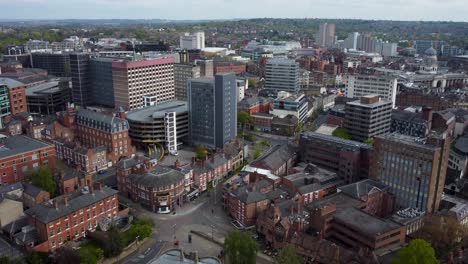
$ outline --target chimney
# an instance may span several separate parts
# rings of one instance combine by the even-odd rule
[[[192,157],[192,164],[195,163],[196,159],[196,157]]]
[[[123,110],[122,108],[120,112],[119,110],[118,117],[121,119],[126,119],[126,114]]]
[[[427,106],[423,106],[422,109],[423,119],[427,122],[428,126],[428,130],[430,131],[432,127],[433,112],[432,108]]]
[[[68,197],[64,197],[64,203],[67,208],[68,205]]]
[[[63,170],[61,170],[60,173],[60,177],[63,181],[63,179],[65,175],[65,171]]]
[[[297,212],[300,213],[301,209],[301,202],[302,201],[298,200],[297,205]]]
[[[180,166],[180,161],[177,159],[174,164],[174,166],[177,170]]]
[[[94,185],[90,185],[88,186],[90,194],[93,194],[94,196]]]
[[[57,199],[54,199],[53,202],[53,204],[56,210],[58,210],[58,203]]]
[[[292,204],[290,207],[290,214],[293,215],[294,211],[294,207]]]

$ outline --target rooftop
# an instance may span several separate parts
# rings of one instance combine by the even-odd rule
[[[26,96],[33,96],[39,94],[52,94],[57,92],[61,90],[59,86],[60,80],[51,80],[51,81],[30,87],[25,90],[26,94]]]
[[[465,155],[468,155],[468,137],[464,136],[465,137],[459,137],[454,146],[454,148],[457,152],[462,153]]]
[[[166,112],[176,112],[177,114],[187,112],[188,110],[188,106],[187,102],[183,101],[165,101],[167,102],[162,102],[154,105],[130,111],[126,115],[128,120],[132,121],[145,122],[151,122],[157,118],[163,118]]]
[[[61,202],[58,203],[58,208],[55,208],[51,203],[39,204],[25,211],[25,215],[26,214],[41,222],[46,224],[53,221],[77,211],[80,209],[87,207],[111,196],[119,192],[107,187],[102,187],[102,190],[96,190],[92,193],[74,193],[79,195],[78,196],[69,200],[67,206],[65,203]],[[53,199],[56,200],[66,196],[63,196]]]
[[[31,151],[34,151],[50,146],[50,145],[44,142],[22,135],[17,135],[19,136],[14,136],[6,138],[0,139],[0,158],[3,158]]]
[[[370,149],[373,147],[369,145],[361,142],[350,140],[340,138],[315,132],[309,131],[301,134],[301,138],[308,139],[318,139],[323,140],[330,141],[334,143],[343,145],[349,147],[361,148]]]
[[[288,160],[292,159],[295,154],[294,150],[287,143],[282,145],[275,145],[263,155],[257,159],[251,162],[250,166],[252,167],[269,170],[273,172],[277,170],[285,164]]]
[[[149,187],[165,187],[173,185],[177,185],[179,183],[184,180],[184,174],[181,172],[168,167],[164,167],[159,165],[156,165],[149,171],[143,174],[132,174],[128,177],[131,179],[132,183]]]
[[[376,136],[376,138],[379,138],[392,141],[398,143],[402,143],[417,147],[424,148],[424,149],[432,151],[438,148],[438,147],[430,145],[431,144],[426,144],[426,139],[422,138],[405,135],[397,133],[394,133],[396,132],[384,135]]]
[[[371,215],[357,208],[353,207],[346,207],[338,209],[334,215],[335,220],[344,223],[348,226],[353,227],[354,230],[358,230],[367,234],[374,236],[383,234],[392,231],[401,227],[402,225],[399,224],[390,220],[382,219]]]
[[[369,179],[368,179],[360,181],[337,188],[341,191],[355,198],[360,199],[364,196],[368,195],[374,188],[381,190],[387,189],[387,187],[383,184],[379,182]]]
[[[315,208],[322,208],[328,205],[332,204],[336,204],[337,209],[352,207],[357,207],[363,205],[363,202],[359,200],[355,199],[348,195],[342,192],[340,192],[325,197],[319,200],[315,200],[306,207]]]
[[[403,110],[398,110],[394,109],[393,111],[392,109],[392,120],[396,120],[414,123],[426,124],[426,120],[423,119],[422,114],[423,113],[417,113],[409,111]]]
[[[21,87],[25,85],[23,83],[10,78],[0,78],[0,85],[8,85],[6,86],[10,89],[11,88]]]
[[[31,184],[25,183],[23,183],[24,190],[24,194],[25,193],[33,197],[38,197],[36,196],[40,194],[39,193],[43,191],[45,192],[44,190]]]

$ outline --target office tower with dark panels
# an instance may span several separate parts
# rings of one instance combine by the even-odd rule
[[[92,58],[90,61],[91,87],[90,92],[91,97],[94,104],[110,107],[114,107],[114,94],[113,77],[112,62],[115,60],[112,58]]]
[[[53,75],[59,77],[70,77],[70,58],[69,53],[46,53],[38,52],[31,54],[32,64],[33,69],[34,68],[46,69],[49,75]]]
[[[235,74],[231,73],[217,74],[214,78],[202,78],[189,80],[188,87],[188,97],[190,117],[190,124],[191,142],[195,145],[201,145],[213,148],[222,148],[224,144],[233,139],[237,136],[237,91]]]
[[[85,107],[88,105],[92,104],[91,97],[90,57],[90,55],[85,53],[71,53],[70,56],[70,66],[72,85],[72,99],[75,104],[81,107]]]
[[[449,154],[450,152],[450,137],[442,135],[431,135],[427,138],[421,138],[408,136],[395,133],[375,137],[373,157],[370,173],[372,178],[380,181],[391,188],[391,192],[395,195],[395,203],[398,209],[413,208],[430,213],[437,211],[443,195]]]

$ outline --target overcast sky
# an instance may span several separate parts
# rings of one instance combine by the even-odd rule
[[[66,19],[70,18],[85,19],[108,19],[113,18],[146,19],[154,18],[179,20],[194,19],[256,18],[263,17],[288,18],[350,18],[373,19],[406,20],[468,21],[468,0],[0,0],[0,4],[2,8],[0,19]]]

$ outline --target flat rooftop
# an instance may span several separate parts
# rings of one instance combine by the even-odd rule
[[[385,134],[387,135],[376,136],[376,138],[380,138],[400,143],[401,142],[417,147],[423,148],[427,150],[431,150],[432,151],[439,148],[440,147],[433,146],[429,144],[426,144],[426,139],[422,138],[405,135],[397,133],[393,132],[395,133]]]
[[[26,152],[32,151],[44,148],[50,145],[46,143],[23,135],[17,135],[19,136],[14,136],[6,138],[0,140],[0,158],[3,158],[20,154]]]
[[[152,122],[152,119],[163,118],[166,112],[176,112],[176,114],[182,113],[186,113],[188,110],[188,103],[184,101],[165,101],[167,102],[162,102],[155,105],[142,108],[130,111],[126,114],[128,121],[148,122]]]
[[[351,207],[346,207],[344,208],[339,208],[334,215],[335,220],[342,222],[349,226],[353,227],[353,229],[374,236],[383,234],[394,230],[403,226],[388,219],[382,219],[371,215],[357,208]]]
[[[26,96],[33,96],[41,94],[52,94],[57,92],[60,91],[59,82],[61,81],[57,80],[53,80],[48,82],[30,87],[25,90]]]

